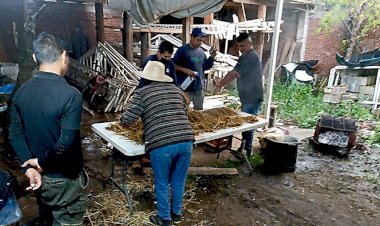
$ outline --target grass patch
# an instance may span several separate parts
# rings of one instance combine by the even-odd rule
[[[365,174],[364,177],[364,179],[368,182],[372,184],[380,184],[380,180],[379,176],[372,175],[368,174]]]
[[[295,83],[285,86],[282,83],[278,82],[274,84],[273,93],[273,101],[278,103],[278,115],[280,119],[290,121],[298,126],[302,128],[315,128],[319,113],[326,113],[332,116],[339,117],[352,117],[358,120],[372,120],[373,118],[369,110],[361,106],[357,103],[351,100],[343,101],[339,104],[328,104],[323,102],[323,93],[319,92],[315,93],[312,86],[303,84]]]
[[[263,165],[264,161],[264,160],[260,154],[258,153],[253,153],[251,157],[249,159],[250,164],[254,167],[255,167],[255,168],[260,166]]]
[[[239,162],[228,160],[227,161],[219,163],[216,163],[212,165],[212,167],[221,168],[235,168],[239,167],[241,163]]]

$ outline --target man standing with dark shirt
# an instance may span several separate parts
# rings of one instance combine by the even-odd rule
[[[19,159],[25,173],[29,180],[30,185],[26,190],[35,190],[40,211],[40,225],[80,225],[87,206],[87,197],[84,192],[88,179],[83,169],[83,156],[80,139],[80,128],[82,105],[82,97],[78,90],[68,85],[63,77],[68,70],[69,60],[63,40],[51,34],[42,31],[33,42],[33,57],[39,68],[38,72],[18,90],[14,97],[11,115],[11,122],[9,132],[10,141]]]
[[[194,28],[191,34],[191,38],[189,43],[184,45],[178,49],[173,59],[176,68],[178,84],[182,84],[182,83],[189,75],[195,80],[187,87],[186,91],[188,94],[191,102],[193,102],[195,110],[203,110],[204,90],[203,91],[204,75],[204,71],[210,69],[213,65],[216,54],[216,50],[214,48],[210,53],[210,57],[206,58],[204,51],[200,48],[206,36],[206,34],[202,32],[201,28]]]
[[[217,85],[215,88],[214,94],[220,92],[221,88],[231,82],[237,77],[237,86],[241,103],[242,104],[241,109],[244,112],[249,113],[254,115],[258,115],[261,103],[263,100],[262,69],[262,66],[259,58],[256,52],[253,48],[252,42],[251,38],[248,33],[242,33],[237,37],[237,41],[239,50],[242,54],[239,58],[238,63],[233,70],[228,73]],[[244,132],[242,134],[243,139],[246,143],[244,148],[246,151],[248,158],[251,154],[253,135],[253,129],[252,131]]]

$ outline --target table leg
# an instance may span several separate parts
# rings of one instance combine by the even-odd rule
[[[108,181],[110,181],[115,185],[116,185],[121,192],[126,196],[128,204],[129,212],[130,217],[133,214],[132,201],[129,194],[128,189],[126,185],[126,180],[128,165],[129,161],[127,160],[129,159],[123,158],[122,162],[123,166],[122,173],[122,180],[120,184],[115,178],[114,179],[116,160],[111,154],[111,162],[112,160],[111,167],[111,173],[110,177],[106,178],[105,183]]]

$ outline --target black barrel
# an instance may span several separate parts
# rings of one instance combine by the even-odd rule
[[[283,142],[272,140],[267,138],[263,138],[266,144],[261,150],[261,154],[263,158],[264,162],[261,168],[261,172],[267,174],[274,174],[286,172],[294,172],[296,166],[298,146],[299,142],[297,138],[290,136],[286,136]]]

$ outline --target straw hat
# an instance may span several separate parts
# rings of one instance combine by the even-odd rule
[[[142,78],[153,81],[164,82],[173,82],[173,79],[165,74],[165,66],[163,63],[156,61],[149,61],[142,72],[139,72],[139,76]]]

